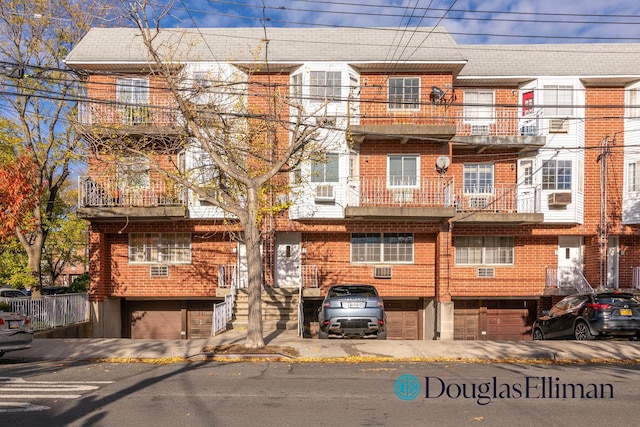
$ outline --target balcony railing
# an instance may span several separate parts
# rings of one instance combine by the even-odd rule
[[[458,212],[477,212],[510,213],[536,213],[541,211],[541,193],[539,188],[532,188],[525,191],[521,190],[515,185],[495,185],[490,190],[484,191],[474,191],[473,189],[457,188],[455,194],[455,205]]]
[[[459,136],[535,136],[542,135],[541,129],[542,110],[537,110],[521,117],[517,109],[511,108],[496,108],[491,117],[483,117],[476,120],[472,120],[461,111],[456,116],[455,122],[456,126],[456,134]]]
[[[112,101],[81,102],[79,105],[78,120],[81,125],[90,126],[113,126],[117,125],[126,126],[171,126],[177,123],[178,114],[175,104],[165,97],[150,97],[147,102],[134,104]]]
[[[78,182],[78,207],[142,207],[175,206],[184,205],[186,201],[185,192],[169,185],[164,181],[154,181],[145,186],[128,186],[127,183],[112,176],[80,176]]]
[[[570,289],[574,289],[579,293],[590,293],[594,291],[593,288],[584,276],[581,270],[576,267],[560,267],[556,268],[546,268],[546,281],[545,285],[547,288]]]
[[[352,181],[349,186],[350,192],[347,202],[347,206],[376,207],[392,207],[396,206],[413,207],[450,207],[454,205],[453,181],[449,179],[429,178],[423,178],[405,182],[395,182],[390,187],[386,178],[362,178],[358,181]]]

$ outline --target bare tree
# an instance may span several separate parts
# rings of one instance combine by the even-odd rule
[[[313,119],[324,107],[307,113],[299,102],[290,97],[288,80],[272,81],[266,59],[268,46],[256,46],[252,64],[234,65],[219,61],[216,69],[207,71],[194,81],[189,55],[205,42],[196,30],[160,29],[160,21],[170,10],[171,4],[159,11],[143,1],[130,6],[129,15],[139,31],[139,37],[148,59],[148,72],[154,82],[153,89],[168,97],[177,112],[173,132],[155,140],[151,145],[143,139],[119,136],[116,140],[107,142],[111,151],[120,150],[122,158],[132,157],[143,158],[150,169],[221,210],[241,225],[236,238],[246,246],[249,310],[246,346],[250,348],[264,348],[261,301],[263,278],[261,251],[264,234],[262,226],[266,218],[284,211],[289,205],[290,175],[299,168],[302,162],[318,156],[327,142],[320,131],[323,122]],[[179,150],[190,154],[191,162],[185,166],[174,160],[170,165],[157,159],[162,150],[172,154]]]

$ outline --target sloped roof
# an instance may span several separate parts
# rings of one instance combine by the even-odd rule
[[[265,31],[261,28],[205,28],[201,29],[162,29],[156,40],[156,46],[164,46],[163,56],[177,62],[193,61],[258,62],[265,60],[265,40],[268,40],[268,61],[276,63],[289,63],[319,61],[331,61],[355,63],[378,62],[396,63],[413,62],[461,62],[463,59],[453,39],[443,28],[417,28],[401,31],[389,28],[269,28]],[[72,67],[84,68],[102,64],[148,63],[149,59],[138,29],[128,28],[92,28],[68,55],[65,62]]]
[[[631,81],[640,77],[640,44],[530,44],[526,45],[458,45],[461,54],[467,61],[467,65],[461,70],[458,79],[479,81],[492,78],[520,80],[538,76],[574,76],[589,80]]]

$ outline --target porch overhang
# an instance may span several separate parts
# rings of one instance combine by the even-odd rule
[[[429,142],[435,142],[448,143],[450,139],[454,137],[456,133],[456,126],[452,124],[386,124],[382,125],[350,125],[347,130],[348,137],[357,143],[376,140],[395,140],[403,144],[411,140],[421,140]]]
[[[452,223],[475,224],[501,224],[505,225],[532,224],[541,224],[544,220],[544,213],[512,213],[490,212],[480,212],[458,212],[452,219]]]
[[[519,152],[528,151],[535,151],[545,146],[546,142],[546,136],[520,135],[506,136],[474,135],[472,136],[456,136],[452,143],[453,147],[474,149],[478,153],[486,151],[490,149],[496,149],[500,150],[509,149]]]
[[[424,221],[440,221],[454,217],[456,213],[455,207],[390,207],[368,206],[363,207],[359,206],[347,206],[345,209],[345,218],[356,220],[401,220]]]
[[[77,209],[77,215],[81,218],[91,220],[128,218],[135,219],[151,219],[155,220],[164,219],[181,219],[187,217],[187,208],[184,206],[166,206],[144,207],[102,207],[83,207]]]

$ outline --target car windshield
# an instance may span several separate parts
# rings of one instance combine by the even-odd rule
[[[330,289],[327,296],[332,297],[350,295],[354,295],[370,297],[377,297],[377,292],[373,286],[335,286]]]

